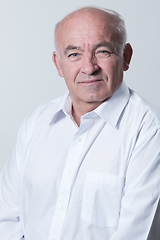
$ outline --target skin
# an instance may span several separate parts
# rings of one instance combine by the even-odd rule
[[[89,9],[84,9],[73,13],[66,17],[58,26],[56,34],[56,39],[58,43],[58,52],[53,52],[53,60],[57,69],[59,76],[64,78],[67,86],[69,90],[72,102],[72,114],[75,121],[80,127],[80,119],[82,115],[95,109],[103,102],[111,97],[119,87],[121,85],[123,78],[123,71],[128,70],[132,54],[132,49],[130,44],[126,44],[124,51],[119,50],[115,50],[115,35],[110,25],[110,21],[117,21],[111,18],[103,10]],[[107,55],[109,51],[111,54]]]

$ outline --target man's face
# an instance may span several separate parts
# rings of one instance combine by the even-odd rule
[[[91,104],[95,104],[96,108],[105,100],[111,97],[120,85],[123,79],[124,61],[123,53],[114,52],[114,44],[112,41],[112,29],[108,28],[105,21],[102,17],[91,14],[82,14],[77,18],[73,17],[66,21],[61,28],[58,34],[59,54],[54,53],[53,58],[58,71],[59,75],[64,78],[70,93],[73,104]]]

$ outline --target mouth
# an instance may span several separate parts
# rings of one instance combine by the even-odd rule
[[[103,81],[103,79],[94,79],[90,80],[85,80],[78,83],[82,84],[94,84],[99,83]]]

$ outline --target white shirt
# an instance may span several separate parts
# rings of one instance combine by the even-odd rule
[[[10,158],[2,170],[0,182],[0,240],[20,240],[24,234],[24,240],[144,240],[148,239],[160,240],[160,232],[157,227],[160,211],[158,207],[160,192],[160,121],[158,115],[149,105],[123,83],[109,100],[100,105],[97,109],[82,116],[79,129],[71,117],[71,102],[69,94],[41,106],[23,121],[14,147]]]

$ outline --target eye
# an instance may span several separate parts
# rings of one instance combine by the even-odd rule
[[[110,57],[110,56],[112,53],[110,51],[106,50],[102,50],[104,49],[96,51],[97,58],[98,57]]]
[[[76,61],[80,59],[81,58],[81,54],[76,52],[73,52],[68,54],[68,59],[71,61]]]
[[[80,55],[77,53],[72,53],[71,55],[70,53],[68,57],[78,57]]]

